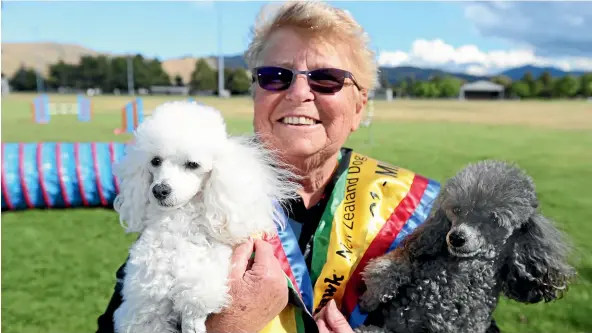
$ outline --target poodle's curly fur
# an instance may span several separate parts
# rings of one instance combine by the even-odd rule
[[[448,333],[486,332],[501,294],[523,303],[547,302],[559,298],[567,291],[568,283],[575,274],[575,270],[567,262],[569,247],[561,232],[544,216],[538,211],[538,201],[532,179],[514,164],[488,160],[468,165],[447,182],[436,200],[431,214],[425,222],[403,241],[401,247],[368,263],[363,276],[367,288],[361,299],[361,308],[366,311],[382,310],[384,315],[384,327],[361,327],[357,332],[374,332],[378,330],[401,333],[430,332]]]
[[[114,205],[127,232],[137,232],[141,235],[131,247],[122,292],[123,302],[114,315],[115,331],[123,333],[175,332],[180,327],[184,333],[205,332],[205,321],[208,314],[218,312],[229,303],[227,280],[230,269],[230,260],[233,247],[253,236],[272,236],[287,223],[281,212],[281,205],[288,199],[295,197],[298,186],[293,175],[281,163],[274,153],[266,148],[254,137],[228,137],[222,115],[213,108],[190,102],[170,102],[162,105],[136,129],[134,140],[115,170],[121,188]]]

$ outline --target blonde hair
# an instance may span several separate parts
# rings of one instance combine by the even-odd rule
[[[278,6],[277,4],[263,7],[252,30],[252,39],[245,54],[245,59],[250,70],[261,64],[268,39],[272,33],[281,28],[295,28],[306,32],[310,37],[328,40],[334,44],[338,43],[347,47],[350,56],[347,60],[353,66],[351,70],[358,84],[368,90],[372,90],[376,87],[378,80],[378,68],[375,57],[375,53],[370,48],[368,35],[352,16],[349,12],[332,7],[320,1],[289,1]]]

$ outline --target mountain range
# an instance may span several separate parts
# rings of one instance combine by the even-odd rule
[[[46,75],[48,66],[62,59],[67,63],[76,63],[82,55],[97,55],[101,54],[114,56],[114,54],[92,50],[79,45],[52,43],[2,43],[2,73],[10,78],[22,64],[23,66],[41,68]],[[454,73],[434,68],[423,68],[411,66],[401,66],[397,67],[380,67],[381,77],[386,78],[391,84],[407,77],[413,77],[417,80],[426,80],[434,76],[454,75],[469,82],[484,79],[489,79],[491,76],[479,76],[462,73]],[[575,71],[567,72],[555,67],[542,67],[527,65],[505,70],[495,75],[504,75],[513,80],[520,80],[528,71],[536,78],[546,71],[550,73],[552,77],[561,77],[569,74],[578,76],[585,73],[581,71]],[[194,68],[197,58],[189,56],[180,58],[161,60],[163,68],[171,78],[177,75],[181,76],[184,82],[188,82],[190,75]],[[242,55],[224,56],[224,66],[228,68],[246,68],[246,63]],[[204,57],[212,68],[217,68],[217,60],[216,56]]]

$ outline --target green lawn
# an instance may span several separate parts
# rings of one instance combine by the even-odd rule
[[[431,122],[427,119],[421,122],[414,120],[377,120],[372,126],[373,144],[368,143],[369,131],[365,128],[354,134],[347,145],[381,160],[402,166],[441,181],[452,175],[468,162],[489,158],[517,161],[535,179],[542,204],[543,212],[554,219],[569,236],[576,249],[572,259],[580,274],[563,300],[548,304],[524,305],[502,300],[495,316],[503,332],[547,333],[566,332],[592,332],[592,243],[589,239],[592,234],[592,215],[590,196],[592,185],[592,133],[589,127],[580,129],[556,129],[546,126],[476,124],[459,120],[452,122]],[[67,210],[7,212],[2,214],[2,332],[92,332],[96,327],[96,318],[105,308],[113,290],[115,271],[125,259],[127,249],[135,235],[124,235],[115,212],[102,209],[71,209]],[[63,141],[125,141],[131,137],[112,135],[120,121],[118,105],[125,103],[126,97],[112,98],[98,97],[93,122],[80,123],[66,116],[54,119],[45,126],[31,123],[29,104],[33,96],[15,95],[2,99],[2,142]],[[203,99],[205,103],[216,105],[229,117],[229,127],[234,133],[251,131],[250,114],[243,112],[233,113],[234,109],[248,110],[250,101],[246,99],[226,101]],[[391,107],[381,106],[383,113],[396,112],[396,101]],[[456,102],[433,102],[443,104],[448,109],[454,108]]]

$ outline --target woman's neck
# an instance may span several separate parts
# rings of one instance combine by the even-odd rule
[[[302,165],[293,165],[297,167],[299,176],[303,177],[299,181],[302,187],[299,193],[306,208],[313,206],[319,202],[322,197],[325,188],[334,173],[338,163],[337,157],[340,152],[328,158],[323,158],[324,163],[316,163],[313,161],[308,161]]]

